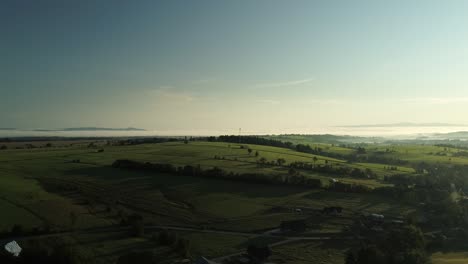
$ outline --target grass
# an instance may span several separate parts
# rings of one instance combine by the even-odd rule
[[[456,147],[447,147],[437,146],[429,144],[398,143],[351,143],[342,137],[344,143],[335,142],[334,144],[328,143],[317,143],[317,139],[321,136],[293,135],[281,135],[279,136],[265,136],[268,138],[285,141],[289,141],[295,144],[308,144],[313,148],[317,147],[322,148],[324,152],[335,154],[346,155],[352,154],[356,152],[352,147],[363,146],[368,154],[378,155],[382,157],[400,159],[409,162],[410,167],[421,162],[432,163],[448,163],[462,165],[468,165],[468,157],[455,157],[454,154],[460,151],[467,151]],[[332,141],[336,141],[332,136]]]
[[[145,222],[149,224],[188,226],[247,232],[278,228],[282,221],[302,218],[310,216],[296,213],[294,208],[306,208],[319,211],[326,206],[342,206],[349,220],[357,212],[371,212],[394,215],[411,211],[410,207],[400,204],[394,200],[369,194],[347,194],[295,186],[267,185],[208,178],[201,178],[114,169],[109,165],[117,159],[128,159],[158,163],[170,163],[178,166],[199,164],[206,168],[217,166],[226,170],[240,173],[256,171],[266,174],[287,173],[287,168],[278,166],[261,167],[255,162],[262,157],[271,162],[281,157],[288,163],[296,161],[313,162],[313,156],[317,157],[316,164],[330,163],[339,166],[348,166],[372,169],[381,174],[389,173],[383,169],[384,164],[349,164],[342,160],[296,152],[288,149],[264,146],[248,145],[254,150],[251,155],[237,144],[213,142],[192,142],[185,144],[179,142],[123,146],[104,146],[104,152],[100,153],[81,145],[34,149],[12,149],[0,152],[0,196],[6,199],[0,200],[0,210],[8,216],[0,218],[0,230],[11,228],[12,224],[18,223],[27,228],[39,227],[46,223],[60,229],[71,228],[71,212],[78,215],[76,229],[114,225],[119,223],[121,214],[136,212],[144,216]],[[200,255],[215,256],[234,252],[245,247],[249,240],[242,236],[192,233],[183,233],[192,240],[193,252]],[[82,244],[92,248],[107,260],[114,260],[117,255],[132,249],[135,245],[150,246],[146,240],[120,237],[115,234],[95,234],[76,238]],[[341,248],[336,249],[337,258],[321,255],[318,249],[338,246],[306,243],[298,245],[305,250],[304,259],[312,257],[325,261],[334,261],[341,258]],[[352,222],[346,219],[318,218],[311,222],[324,232],[338,231]],[[293,253],[296,248],[285,245],[279,248],[278,254],[287,263],[301,263]],[[375,180],[346,178],[335,175],[343,182],[363,184],[373,187],[386,186],[382,182]],[[334,176],[302,171],[305,176],[321,179],[324,183]],[[400,172],[413,173],[412,168],[399,167]],[[157,248],[163,255],[167,253],[165,248]],[[81,163],[70,163],[77,158]],[[330,146],[338,151],[345,150]],[[259,156],[254,155],[258,150]]]
[[[124,205],[115,205],[115,212],[126,205],[137,205],[132,210],[145,210],[153,221],[171,222],[176,219],[182,223],[230,222],[243,223],[240,228],[248,227],[248,217],[259,226],[268,221],[268,216],[264,213],[273,206],[284,206],[291,202],[295,206],[309,206],[318,202],[302,198],[317,191],[299,187],[269,186],[237,182],[230,182],[214,179],[205,179],[159,174],[138,173],[113,169],[108,167],[115,159],[129,159],[178,165],[199,164],[204,167],[217,166],[230,171],[241,172],[260,171],[264,173],[285,173],[285,169],[276,166],[263,168],[254,163],[260,156],[272,160],[282,157],[288,162],[299,161],[311,161],[315,155],[300,153],[287,149],[252,145],[248,147],[260,153],[259,157],[248,155],[247,151],[234,144],[211,142],[192,142],[185,144],[178,142],[125,146],[108,146],[103,153],[97,153],[92,149],[77,146],[23,150],[7,150],[5,155],[0,155],[0,171],[5,172],[0,180],[0,189],[4,195],[12,198],[50,221],[56,219],[57,212],[63,212],[59,221],[53,224],[65,226],[70,222],[69,215],[73,210],[79,212],[81,222],[86,223],[90,226],[106,224],[106,213],[90,213],[76,204],[85,200],[101,200],[96,204],[113,203],[120,199]],[[46,185],[53,181],[80,187],[78,192],[59,195],[48,193],[39,185],[37,179]],[[344,182],[357,183],[375,187],[382,186],[380,182],[374,180],[339,178]],[[330,176],[311,173],[303,173],[309,177],[315,177],[327,182]],[[274,215],[272,219],[291,219],[290,214]],[[318,156],[319,160],[339,163],[344,161]],[[356,166],[367,167],[378,166],[374,164],[356,164]],[[223,156],[230,160],[217,160],[213,156]],[[82,163],[69,163],[74,159],[79,159]],[[335,199],[343,195],[337,193]],[[190,217],[199,221],[189,221]],[[276,225],[280,220],[272,221]],[[328,201],[334,201],[330,196]]]
[[[116,263],[119,256],[134,251],[142,251],[149,250],[154,252],[156,256],[160,259],[162,264],[166,264],[173,263],[173,261],[182,259],[181,256],[168,247],[156,244],[147,237],[129,237],[126,232],[113,231],[109,232],[91,233],[65,235],[58,237],[26,239],[21,239],[17,242],[27,248],[28,245],[39,244],[45,247],[54,247],[57,243],[60,245],[65,245],[78,246],[89,256],[93,256],[96,264]]]
[[[10,231],[14,224],[18,224],[25,227],[33,227],[42,225],[42,220],[37,217],[26,210],[8,202],[4,200],[0,200],[0,211],[2,215],[2,218],[0,222],[0,231]]]
[[[240,251],[245,250],[246,246],[249,242],[249,238],[244,236],[233,236],[235,235],[228,236],[216,234],[206,233],[192,233],[187,232],[183,233],[179,233],[181,237],[191,240],[191,251],[194,257],[204,256],[210,258],[214,258],[219,257],[225,255],[232,254]],[[209,245],[208,247],[205,245]]]
[[[443,253],[439,252],[434,254],[431,257],[432,264],[463,264],[468,262],[468,252],[455,252]]]
[[[320,242],[296,242],[283,245],[273,248],[273,254],[270,261],[274,263],[295,264],[300,264],[311,263],[311,259],[313,263],[322,264],[343,264],[346,251],[352,246],[352,242],[334,241],[324,241]]]

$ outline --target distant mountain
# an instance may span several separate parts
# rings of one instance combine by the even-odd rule
[[[126,128],[109,128],[91,127],[78,127],[76,128],[65,128],[60,130],[63,131],[147,131],[144,129],[130,127]]]
[[[417,123],[405,122],[401,122],[401,123],[381,124],[377,124],[359,125],[339,126],[340,127],[364,128],[383,127],[462,127],[467,126],[468,128],[468,125],[463,124],[459,124],[439,123]]]
[[[130,127],[128,128],[111,128],[91,127],[75,127],[73,128],[53,129],[34,129],[33,131],[41,132],[45,132],[64,131],[147,131],[144,129]]]
[[[449,139],[468,139],[468,131],[456,131],[458,132],[442,133],[438,133],[434,135],[437,137],[439,137]]]
[[[264,136],[264,137],[278,140],[287,142],[288,141],[292,142],[296,144],[307,144],[324,143],[330,144],[353,143],[376,142],[378,142],[386,140],[382,137],[372,137],[356,136],[344,135],[322,134],[280,134],[282,135]]]
[[[459,131],[455,132],[445,133],[445,135],[456,136],[468,136],[468,131]]]

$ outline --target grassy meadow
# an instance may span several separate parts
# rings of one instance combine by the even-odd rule
[[[388,164],[374,163],[350,163],[342,159],[304,153],[276,147],[215,142],[192,141],[187,144],[175,142],[121,146],[106,145],[102,142],[95,142],[98,148],[88,148],[89,141],[82,144],[58,144],[50,147],[27,149],[9,149],[0,151],[0,208],[5,216],[0,219],[0,230],[8,231],[16,224],[27,230],[46,226],[52,230],[80,230],[118,226],[122,216],[136,212],[143,216],[146,225],[165,225],[249,233],[258,233],[278,228],[282,221],[306,218],[311,228],[308,233],[339,233],[352,224],[356,216],[363,213],[378,213],[396,217],[412,213],[415,209],[394,199],[373,194],[343,193],[290,185],[271,185],[212,178],[201,178],[152,172],[124,170],[110,167],[116,159],[127,159],[144,162],[172,164],[176,166],[199,165],[203,168],[219,167],[226,171],[239,173],[258,172],[265,174],[288,174],[288,163],[297,162],[343,166],[364,169],[369,168],[378,175],[378,179],[359,179],[307,171],[299,171],[303,176],[320,179],[326,186],[332,177],[344,182],[360,184],[372,187],[390,186],[381,179],[397,172],[387,170]],[[179,231],[182,236],[192,240],[192,254],[218,257],[242,250],[252,238],[241,235]],[[274,258],[281,263],[305,263],[306,258],[297,258],[295,251],[303,248],[307,254],[323,263],[342,263],[344,250],[350,245],[317,242],[277,246]],[[378,146],[367,147],[367,151],[383,151],[391,155],[410,161],[441,162],[458,150],[431,146]],[[108,233],[98,233],[91,236],[103,236],[99,243],[93,244],[80,234],[73,235],[80,244],[90,246],[98,253],[113,261],[116,254],[131,250],[133,243],[152,246],[148,238],[126,238],[112,239]],[[342,206],[345,212],[339,217],[327,217],[316,215],[325,206]],[[318,143],[327,151],[339,153],[352,153],[354,149]],[[257,163],[262,158],[269,162],[284,158],[285,164],[264,166]],[[398,166],[398,174],[414,175],[415,171],[411,166]],[[468,158],[456,157],[451,162],[468,163]],[[442,151],[449,156],[442,158],[433,154]],[[299,207],[303,212],[296,212]]]

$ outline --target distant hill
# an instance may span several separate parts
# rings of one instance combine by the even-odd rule
[[[435,136],[440,137],[446,138],[449,139],[468,139],[468,131],[456,131],[458,132],[442,133],[435,134]]]
[[[342,126],[338,126],[340,127],[347,127],[362,128],[383,127],[463,127],[468,125],[460,124],[440,123],[419,123],[403,122],[401,123],[380,124],[356,125]]]
[[[111,128],[91,127],[75,127],[73,128],[53,129],[35,129],[32,131],[45,132],[64,131],[147,131],[144,129],[128,127],[130,128]]]
[[[135,128],[131,127],[127,128],[109,128],[91,127],[78,127],[76,128],[65,128],[60,130],[65,131],[145,131],[145,129]]]
[[[322,134],[318,135],[300,134],[285,134],[281,135],[267,136],[262,136],[262,137],[284,141],[288,141],[292,142],[296,144],[303,144],[326,143],[331,144],[352,143],[375,142],[385,141],[385,138],[375,137],[368,137],[356,136],[342,135]]]
[[[0,130],[16,130],[16,128],[0,128]]]

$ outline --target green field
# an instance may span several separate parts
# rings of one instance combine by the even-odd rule
[[[276,263],[295,264],[299,264],[312,263],[309,261],[313,260],[313,263],[330,264],[340,264],[344,263],[344,259],[345,253],[353,243],[330,241],[324,242],[298,242],[280,246],[273,249],[274,253],[271,261]]]
[[[212,142],[169,142],[164,143],[121,146],[109,146],[101,144],[104,152],[78,144],[36,149],[11,149],[0,152],[0,207],[7,216],[0,219],[0,230],[10,230],[14,224],[19,224],[26,230],[48,226],[55,230],[83,229],[118,226],[122,216],[135,212],[143,216],[146,225],[166,225],[243,232],[261,232],[278,228],[282,221],[306,218],[312,228],[309,233],[339,233],[353,222],[354,216],[364,213],[378,213],[396,217],[409,214],[416,209],[392,199],[372,194],[345,193],[333,192],[301,186],[260,184],[212,178],[201,178],[150,172],[124,170],[110,167],[116,159],[127,159],[144,162],[167,163],[177,166],[199,165],[203,168],[217,167],[237,173],[258,172],[266,175],[287,174],[289,163],[298,161],[317,165],[326,163],[338,166],[373,170],[379,177],[378,179],[358,179],[336,175],[322,174],[309,171],[300,171],[303,176],[320,179],[326,185],[332,177],[344,182],[366,185],[373,188],[389,185],[381,181],[382,177],[396,173],[388,171],[387,164],[367,163],[349,163],[345,160],[297,152],[289,149],[265,146]],[[242,235],[232,235],[209,233],[179,232],[191,240],[193,254],[217,257],[243,250],[251,239]],[[349,246],[327,243],[307,243],[299,245],[309,257],[317,258],[323,263],[342,263],[344,249]],[[142,238],[124,238],[114,241],[106,238],[108,234],[102,234],[102,242],[92,246],[98,248],[97,252],[115,260],[116,255],[132,249],[131,244],[150,243]],[[275,259],[288,263],[301,263],[301,259],[294,257],[297,246],[284,245],[275,249]],[[345,209],[341,217],[318,217],[316,212],[327,206],[340,206]],[[268,161],[285,160],[285,165],[260,166],[258,162],[262,157]],[[430,150],[418,146],[407,152],[409,157],[419,151],[423,157]],[[410,167],[398,166],[398,173],[411,175],[416,172]],[[320,145],[330,151],[347,152],[345,148]],[[77,216],[76,222],[71,221],[71,213]],[[393,146],[401,151],[406,152],[405,147]],[[296,212],[296,208],[303,208],[303,213]],[[83,240],[82,234],[73,239]],[[249,155],[247,148],[254,150]]]
[[[432,264],[461,264],[468,263],[468,253],[466,252],[443,253],[442,253],[439,252],[432,255],[431,258]]]

